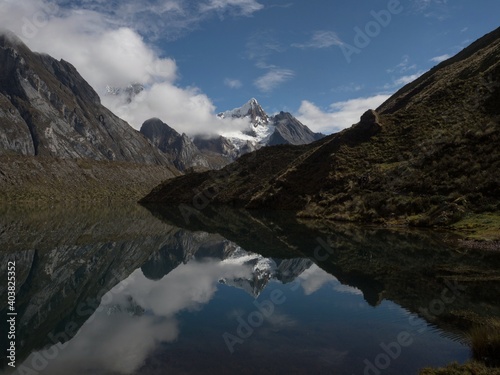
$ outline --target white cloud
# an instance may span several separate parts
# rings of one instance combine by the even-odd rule
[[[4,8],[0,16],[0,24],[18,34],[31,49],[49,54],[58,59],[63,59],[73,64],[80,73],[99,94],[104,105],[138,129],[144,121],[152,117],[158,117],[181,133],[193,134],[200,131],[210,134],[217,134],[223,131],[244,129],[247,125],[244,121],[220,120],[215,117],[215,107],[209,98],[196,87],[180,87],[176,85],[177,73],[177,65],[174,59],[160,56],[132,27],[117,26],[99,6],[106,3],[93,0],[85,3],[100,11],[85,9],[64,9],[43,0],[4,1]],[[125,87],[134,81],[145,85],[145,90],[127,105],[121,97],[106,96],[106,86]],[[165,1],[161,7],[159,2],[152,9],[156,12],[177,12],[185,6],[178,1]],[[218,4],[222,7],[244,7],[248,10],[253,1],[227,1],[223,2],[211,2],[212,5]],[[118,6],[123,13],[126,5],[136,10],[136,3],[126,2]]]
[[[257,66],[262,65],[267,65],[266,60],[273,54],[282,52],[286,50],[286,49],[275,37],[271,31],[267,30],[260,30],[252,34],[248,38],[245,47],[245,51],[247,58],[256,62]]]
[[[414,0],[414,5],[418,11],[419,9],[420,11],[425,10],[434,5],[441,6],[445,6],[448,2],[448,0]]]
[[[212,11],[223,12],[227,10],[235,12],[241,15],[248,16],[259,10],[263,9],[263,5],[254,0],[209,0],[208,2],[200,4],[200,10],[203,14],[203,12]]]
[[[293,47],[301,48],[305,49],[306,48],[315,48],[319,49],[324,48],[328,48],[332,46],[338,46],[344,44],[339,37],[335,32],[331,31],[315,31],[310,41],[300,44],[292,44]]]
[[[140,1],[128,0],[113,1],[91,0],[83,0],[76,5],[72,2],[65,2],[65,6],[77,9],[95,12],[106,16],[107,20],[117,26],[130,27],[141,34],[149,38],[176,39],[188,32],[197,29],[203,21],[215,16],[222,17],[226,15],[235,16],[250,16],[264,7],[255,0],[207,0],[203,1],[195,0],[144,0]]]
[[[264,92],[269,92],[273,90],[280,85],[289,80],[293,78],[295,74],[292,70],[288,69],[280,68],[276,67],[272,67],[269,71],[260,77],[256,79],[254,83],[256,87],[260,90]]]
[[[394,81],[394,86],[400,86],[405,85],[412,82],[421,76],[424,72],[425,71],[421,71],[419,72],[414,74],[403,76],[399,78]]]
[[[169,83],[157,83],[133,98],[131,103],[124,102],[121,97],[107,96],[103,98],[106,106],[113,109],[116,114],[137,128],[146,120],[156,116],[179,132],[191,135],[200,134],[218,134],[247,129],[249,120],[232,118],[222,119],[215,116],[215,107],[209,98],[196,88],[180,88]]]
[[[448,59],[452,56],[448,54],[444,54],[444,55],[437,56],[430,59],[430,61],[435,63],[439,63]]]
[[[332,90],[332,92],[356,92],[362,90],[364,87],[365,86],[361,84],[357,84],[353,82],[350,83],[346,85],[343,85],[335,87]]]
[[[232,89],[237,89],[242,87],[243,85],[241,81],[237,79],[225,78],[224,83],[226,86]]]
[[[417,69],[417,65],[415,64],[411,64],[409,55],[404,55],[402,58],[400,63],[394,67],[387,69],[388,74],[389,73],[395,73],[393,72],[404,73],[413,70]]]
[[[434,18],[442,21],[450,17],[450,13],[448,4],[448,0],[413,0],[413,8],[417,14],[423,14],[427,18]]]
[[[426,72],[422,70],[414,74],[406,75],[396,78],[394,78],[392,83],[387,83],[389,84],[384,85],[384,89],[387,90],[391,90],[397,88],[398,88],[412,82],[417,79],[425,73]]]
[[[280,67],[268,62],[270,56],[274,54],[284,52],[286,49],[274,36],[272,31],[266,30],[261,30],[249,36],[246,45],[246,57],[250,60],[254,61],[257,68],[268,71],[254,80],[254,84],[261,92],[270,92],[283,83],[293,78],[295,74],[293,70]]]
[[[306,100],[303,101],[298,111],[297,118],[303,123],[316,132],[320,132],[328,134],[337,132],[358,122],[362,114],[369,109],[375,109],[390,97],[389,95],[381,94],[369,97],[358,98],[331,104],[326,112],[314,104]]]

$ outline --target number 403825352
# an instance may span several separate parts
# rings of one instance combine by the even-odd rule
[[[16,279],[15,268],[15,262],[11,261],[9,261],[7,267],[7,273],[8,271],[7,280],[8,284],[7,288],[8,292],[8,298],[9,310],[13,311],[14,310],[15,300],[15,291],[16,287],[15,283]]]

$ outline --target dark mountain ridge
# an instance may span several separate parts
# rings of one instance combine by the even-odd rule
[[[213,163],[204,155],[187,135],[183,133],[182,135],[157,118],[153,118],[144,122],[140,131],[147,139],[171,160],[175,167],[181,171],[185,171],[191,168],[200,170],[215,169],[220,166]]]
[[[328,218],[337,220],[406,223],[417,225],[446,225],[455,222],[468,213],[482,213],[500,210],[500,130],[499,126],[500,102],[500,28],[476,42],[453,58],[442,63],[400,90],[377,109],[366,112],[358,124],[309,145],[290,148],[266,148],[241,158],[228,168],[222,182],[210,174],[189,176],[165,182],[144,198],[142,202],[192,203],[200,197],[206,197],[210,202],[250,208],[264,208],[296,210],[300,216]],[[189,193],[179,194],[181,186],[190,186]]]

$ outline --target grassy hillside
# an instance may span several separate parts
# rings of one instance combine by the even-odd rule
[[[267,208],[296,210],[299,216],[350,221],[360,221],[423,226],[440,226],[452,224],[476,214],[491,213],[495,216],[500,210],[500,55],[500,28],[479,40],[451,59],[442,63],[399,91],[376,111],[368,111],[356,125],[313,144],[296,148],[279,148],[260,150],[239,160],[221,172],[224,177],[220,179],[211,174],[195,174],[166,182],[146,197],[143,201],[173,203],[180,202],[195,202],[201,198],[212,203],[233,205],[250,208]]]

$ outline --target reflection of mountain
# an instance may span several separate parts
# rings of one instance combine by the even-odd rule
[[[226,261],[238,262],[252,267],[252,278],[241,278],[230,280],[224,278],[220,280],[221,283],[237,287],[246,291],[254,297],[258,297],[270,280],[275,279],[285,284],[293,281],[301,274],[313,264],[312,260],[299,258],[295,259],[283,260],[267,258],[257,254],[249,253],[244,251],[234,255]]]
[[[308,259],[277,259],[265,258],[261,255],[247,252],[237,245],[216,234],[211,234],[200,232],[193,233],[181,230],[170,236],[159,250],[151,254],[148,260],[141,268],[144,275],[151,280],[160,280],[181,264],[186,263],[192,259],[218,259],[227,263],[243,265],[251,268],[252,272],[251,277],[243,277],[235,279],[221,278],[221,283],[243,289],[255,297],[259,295],[271,279],[275,279],[283,283],[291,282],[314,263]]]
[[[146,211],[136,207],[113,209],[102,207],[85,211],[65,207],[60,210],[34,210],[24,211],[17,208],[2,213],[0,220],[1,225],[0,248],[8,253],[4,256],[16,261],[17,286],[18,290],[16,298],[18,343],[22,343],[17,352],[19,360],[35,347],[41,347],[52,341],[51,336],[65,341],[73,335],[61,335],[69,322],[78,327],[90,317],[99,304],[102,295],[146,261],[149,254],[161,245],[164,238],[174,229],[155,220]],[[7,305],[6,291],[3,283],[0,290],[0,309],[5,317]],[[6,262],[1,262],[0,273],[4,279]]]
[[[141,266],[144,275],[153,280],[158,280],[190,260],[229,259],[239,252],[244,252],[239,246],[218,235],[184,230],[163,223],[139,206],[85,208],[79,207],[61,207],[48,210],[24,210],[20,207],[3,208],[0,212],[0,248],[4,251],[3,258],[15,260],[17,285],[16,307],[18,314],[17,330],[20,346],[17,353],[19,361],[35,348],[40,348],[56,340],[67,341],[76,331],[73,327],[79,327],[93,314],[100,303],[103,295]],[[288,283],[313,263],[307,260],[276,260],[271,261],[277,265],[271,277]],[[237,279],[245,281],[251,293],[256,296],[265,286],[268,279],[256,271],[234,277],[230,274],[223,277],[227,280]],[[132,312],[140,315],[142,307],[135,300],[110,307],[109,313]],[[5,315],[7,306],[6,283],[1,283],[0,288],[0,314]],[[6,279],[6,260],[0,263],[0,278]],[[64,333],[69,323],[73,326],[71,335]],[[249,263],[244,265],[244,269],[253,269]],[[4,332],[5,321],[1,321],[1,331]],[[251,257],[260,256],[246,253]]]
[[[325,224],[314,222],[299,223],[293,216],[224,209],[192,213],[189,226],[175,209],[156,211],[167,223],[158,220],[141,207],[101,207],[83,210],[64,206],[64,210],[21,210],[16,208],[1,212],[0,247],[16,261],[19,291],[17,297],[19,346],[18,357],[19,362],[35,348],[40,348],[52,342],[52,337],[65,341],[72,336],[63,334],[69,322],[88,331],[89,341],[97,334],[95,325],[84,324],[104,301],[104,310],[97,312],[97,316],[113,314],[117,321],[125,322],[143,333],[145,323],[149,332],[157,332],[156,337],[141,337],[150,345],[157,340],[173,340],[176,336],[175,314],[186,309],[195,309],[211,300],[219,281],[242,288],[256,297],[271,278],[286,283],[311,271],[309,256],[322,268],[343,283],[359,288],[368,302],[375,305],[383,299],[389,299],[452,331],[471,323],[471,316],[500,315],[498,275],[500,253],[462,253],[444,246],[437,235],[418,232],[393,233],[389,230]],[[457,300],[437,316],[427,316],[420,311],[439,297],[446,286],[445,281],[457,282],[466,287]],[[0,314],[5,316],[5,286],[0,291]],[[150,316],[150,311],[169,319],[159,322]],[[110,339],[124,340],[109,327]],[[6,262],[0,263],[0,277],[4,279]],[[146,299],[139,299],[143,290],[151,290]],[[107,293],[111,293],[112,302],[101,298]],[[308,291],[316,290],[311,279]],[[176,223],[188,227],[181,230]],[[99,359],[106,360],[101,352]]]
[[[493,252],[477,252],[459,251],[443,242],[444,234],[434,232],[406,231],[398,232],[382,228],[364,227],[325,222],[309,221],[300,222],[289,213],[248,211],[219,207],[207,207],[203,212],[184,207],[181,213],[178,208],[157,206],[149,208],[167,223],[187,226],[190,230],[218,233],[249,251],[258,252],[267,258],[286,254],[298,258],[310,257],[322,268],[337,278],[340,282],[361,289],[366,301],[375,306],[385,299],[391,300],[433,322],[437,323],[450,330],[466,327],[485,316],[500,315],[500,303],[498,299],[500,292],[500,254]],[[446,305],[444,313],[436,315],[425,314],[425,309],[446,290],[450,292],[449,285],[460,284],[459,295],[454,304]],[[190,220],[185,220],[188,211]]]

